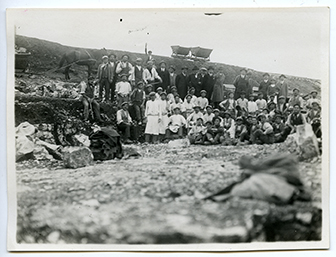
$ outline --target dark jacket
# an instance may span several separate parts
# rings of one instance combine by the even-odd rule
[[[160,67],[159,69],[158,67],[157,72],[158,74],[162,80],[162,82],[158,84],[158,87],[162,87],[164,92],[165,91],[167,90],[170,83],[170,76],[168,71],[166,68],[163,72]]]
[[[188,78],[187,74],[185,77],[183,74],[178,74],[176,77],[175,84],[177,88],[178,93],[181,99],[184,99],[188,92]]]
[[[237,100],[240,96],[242,92],[248,93],[247,92],[249,88],[249,83],[245,75],[245,78],[242,78],[241,75],[238,75],[235,79],[233,85],[234,85],[236,89],[235,90],[235,97],[233,97]],[[247,98],[248,98],[248,95],[244,96]]]

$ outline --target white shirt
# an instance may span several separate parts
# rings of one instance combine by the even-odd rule
[[[214,113],[208,114],[209,113],[205,113],[203,116],[203,120],[205,124],[208,120],[209,121],[212,122],[214,117],[215,117]]]
[[[267,103],[265,99],[257,99],[256,102],[258,109],[258,110],[262,110],[267,108]]]
[[[173,115],[169,117],[169,124],[174,125],[181,126],[186,125],[186,121],[184,117],[180,114],[173,114]]]
[[[145,69],[143,73],[144,79],[144,80],[147,84],[149,82],[147,81],[152,82],[156,79],[162,80],[161,79],[156,70],[154,67],[152,67],[151,72],[147,69]]]
[[[159,101],[154,101],[150,100],[146,102],[145,114],[146,118],[148,116],[159,116],[161,119],[161,114],[162,114]]]
[[[252,113],[257,111],[258,109],[257,103],[253,101],[248,101],[248,106],[247,108],[248,112]]]
[[[126,81],[127,82],[121,81],[116,84],[116,90],[117,94],[124,95],[122,96],[129,95],[131,93],[132,89],[130,83]]]
[[[122,119],[124,115],[125,117],[126,115],[129,124],[130,123],[132,122],[131,116],[130,118],[129,112],[122,109],[120,109],[119,111],[118,109],[116,116],[117,114],[117,124],[119,124],[125,121]]]
[[[202,97],[198,97],[197,100],[198,105],[202,108],[200,109],[205,109],[205,107],[209,105],[208,100],[205,96],[204,98]]]

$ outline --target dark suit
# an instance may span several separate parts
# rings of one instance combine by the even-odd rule
[[[249,84],[247,78],[246,80],[246,75],[243,79],[240,74],[235,79],[233,85],[234,85],[236,89],[235,90],[235,95],[234,97],[236,101],[240,96],[242,92],[248,93],[247,92],[249,89]],[[248,98],[248,96],[246,93],[245,97]]]
[[[205,87],[203,89],[207,91],[207,96],[206,96],[208,99],[210,104],[211,97],[212,95],[215,82],[215,80],[214,76],[207,75],[207,78],[205,83]]]
[[[266,101],[267,99],[267,94],[268,88],[270,84],[270,83],[269,79],[266,83],[264,80],[260,83],[259,90],[259,92],[263,93],[263,97]]]
[[[159,69],[158,67],[157,72],[158,74],[162,80],[162,82],[158,84],[158,87],[162,87],[163,89],[163,91],[167,91],[168,87],[170,83],[170,76],[168,71],[166,68],[163,72],[160,67]]]
[[[111,88],[111,85],[113,81],[114,73],[114,67],[109,63],[105,64],[103,63],[99,65],[98,69],[97,78],[99,82],[99,98],[103,98],[102,97],[103,88],[105,91],[105,99],[109,101],[111,97],[111,91],[110,93]]]
[[[176,76],[175,84],[177,88],[178,93],[181,99],[184,99],[188,92],[188,79],[187,75],[180,74]]]

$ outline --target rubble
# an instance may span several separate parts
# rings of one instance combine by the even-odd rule
[[[76,169],[82,167],[89,166],[93,164],[93,157],[92,153],[90,149],[86,147],[65,147],[62,151],[63,155],[63,159],[65,167],[72,168]]]

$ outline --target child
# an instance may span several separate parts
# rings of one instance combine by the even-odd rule
[[[191,95],[192,96],[191,101],[191,103],[194,103],[192,104],[197,105],[197,97],[195,95],[195,88],[193,87],[192,86],[189,90],[188,96],[189,95]],[[187,99],[183,100],[186,101],[186,100]]]
[[[275,103],[276,105],[275,95],[273,94],[271,95],[269,95],[269,100],[267,102],[267,106],[271,103]]]
[[[204,145],[210,145],[214,143],[214,133],[212,128],[212,124],[213,125],[211,121],[209,121],[205,123],[206,127],[206,133],[204,137]]]
[[[222,127],[223,125],[223,120],[221,116],[220,115],[220,110],[219,109],[215,109],[213,110],[214,116],[214,118],[213,119],[218,117],[220,119],[220,123]]]
[[[174,102],[174,98],[177,93],[177,89],[176,86],[172,86],[171,88],[171,92],[167,95],[167,99],[170,104],[172,104]]]
[[[241,92],[240,97],[240,98],[236,100],[237,103],[237,107],[238,105],[240,112],[236,115],[241,116],[240,114],[246,112],[247,112],[248,106],[248,101],[245,97],[245,92]]]
[[[167,99],[166,94],[165,92],[161,92],[161,96],[160,100],[156,100],[159,102],[159,107],[161,111],[162,118],[160,122],[159,123],[159,141],[163,141],[165,137],[166,131],[168,127],[169,120],[168,115],[170,107],[168,102]]]
[[[132,92],[131,84],[127,81],[127,74],[122,74],[121,77],[121,81],[119,81],[116,85],[116,93],[118,101],[118,106],[121,107],[121,104],[124,102],[128,102],[129,100],[130,93]]]
[[[194,108],[193,110],[194,105],[191,101],[192,99],[192,95],[188,94],[185,98],[185,102],[184,100],[183,105],[184,113],[183,113],[185,118],[188,118],[190,114],[194,112]]]
[[[191,144],[203,144],[203,139],[207,131],[206,127],[203,124],[203,120],[202,118],[198,118],[196,121],[196,124],[192,125],[190,130],[188,134],[188,138]]]
[[[214,138],[213,139],[213,144],[219,144],[223,143],[225,139],[224,134],[225,130],[224,129],[220,124],[220,119],[219,117],[215,117],[213,120],[213,125],[212,130]]]
[[[174,111],[174,114],[169,117],[168,127],[166,137],[167,135],[167,139],[171,139],[173,137],[175,138],[177,134],[178,139],[179,138],[183,138],[183,129],[186,125],[187,123],[185,119],[180,113],[181,111],[179,107],[177,106],[176,106],[173,111]]]
[[[153,93],[153,86],[151,84],[147,84],[146,87],[146,92],[145,90],[146,96],[146,100],[150,100],[150,97],[149,96],[152,91]]]
[[[204,113],[206,106],[210,105],[209,104],[208,99],[206,97],[207,93],[206,90],[201,90],[201,93],[200,91],[201,96],[199,98],[198,96],[197,103],[200,107],[202,112]]]
[[[195,107],[194,105],[194,112],[190,115],[189,116],[188,118],[187,116],[187,128],[189,128],[195,124],[198,118],[202,118],[203,120],[203,114],[200,110],[200,106],[196,105]]]
[[[162,87],[158,87],[156,91],[157,91],[156,94],[156,100],[161,100],[161,94],[163,91]]]
[[[152,142],[156,144],[159,133],[159,123],[161,122],[162,116],[161,109],[160,111],[159,101],[155,101],[156,97],[156,95],[154,91],[149,94],[150,100],[146,102],[145,115],[146,119],[147,117],[147,122],[145,130],[145,140],[148,144],[150,141],[151,136],[152,138]]]
[[[206,112],[203,116],[203,121],[205,122],[209,121],[213,122],[213,119],[215,115],[214,115],[212,106],[210,105],[209,104],[206,108]]]
[[[237,103],[236,102],[234,99],[234,93],[232,92],[231,91],[228,95],[228,99],[223,100],[220,104],[219,102],[219,107],[225,111],[229,111],[233,117],[234,115],[235,117],[236,107]]]
[[[247,107],[248,113],[253,114],[255,114],[258,109],[258,107],[255,101],[254,100],[254,96],[251,94],[249,97],[249,99]]]
[[[274,136],[274,142],[277,143],[284,142],[286,139],[288,135],[288,134],[285,129],[286,127],[285,123],[283,121],[283,117],[280,115],[276,115],[275,118],[275,120],[272,126],[273,126]]]
[[[146,95],[143,89],[144,83],[141,81],[140,80],[137,84],[137,88],[133,90],[133,91],[131,94],[131,100],[133,105],[135,109],[136,114],[136,118],[139,125],[141,125],[143,120],[144,104],[145,106]]]
[[[266,117],[269,121],[273,121],[276,113],[276,104],[274,102],[270,102],[272,103],[269,103],[268,108],[268,115],[266,115]]]
[[[258,99],[256,101],[257,106],[259,111],[261,111],[266,108],[267,108],[267,103],[265,99],[263,98],[264,96],[265,95],[261,92],[259,92],[258,95]]]
[[[224,115],[223,122],[223,126],[226,132],[229,133],[230,138],[234,138],[234,121],[230,113],[231,112],[225,112]]]
[[[183,103],[178,94],[175,94],[174,96],[174,100],[171,104],[170,102],[170,113],[173,114],[175,107],[179,107],[180,111],[183,112],[184,112],[184,108]]]
[[[246,137],[247,133],[247,129],[245,125],[243,123],[243,118],[241,117],[237,117],[236,119],[236,123],[234,132],[235,134],[234,139],[235,137],[235,143],[237,144],[239,142],[243,142],[245,137]]]

